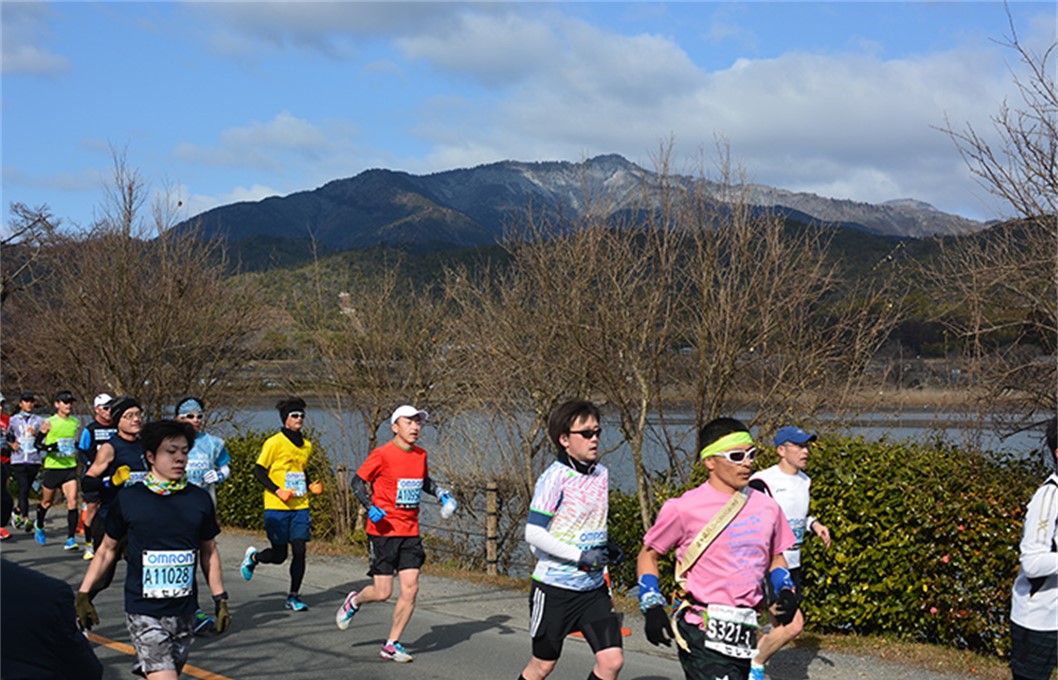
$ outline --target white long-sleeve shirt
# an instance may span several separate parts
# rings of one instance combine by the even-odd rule
[[[1020,570],[1013,587],[1011,620],[1024,628],[1037,631],[1058,631],[1058,474],[1052,474],[1044,484],[1039,487],[1031,499],[1026,512],[1020,549]]]

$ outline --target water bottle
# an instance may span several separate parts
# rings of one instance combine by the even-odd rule
[[[443,519],[448,519],[453,515],[456,509],[457,505],[456,501],[450,496],[446,496],[441,508],[440,514]]]

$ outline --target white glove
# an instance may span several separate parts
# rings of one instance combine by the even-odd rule
[[[205,484],[215,484],[220,480],[220,476],[216,470],[211,469],[204,473],[202,479]]]

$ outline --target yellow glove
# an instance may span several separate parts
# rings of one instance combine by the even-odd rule
[[[217,634],[223,633],[230,627],[232,620],[228,610],[227,599],[220,599],[216,601],[214,624],[215,630]]]
[[[284,488],[278,488],[275,492],[276,496],[285,503],[290,501],[290,500],[294,495],[294,491],[290,489]]]
[[[323,486],[321,481],[317,480],[308,485],[309,491],[314,494],[317,495],[321,494],[323,490]]]
[[[120,486],[124,484],[129,480],[131,472],[130,467],[126,465],[124,465],[117,468],[110,478],[112,486]]]
[[[93,625],[99,624],[100,620],[88,593],[84,592],[77,592],[75,600],[75,608],[78,621],[84,630],[90,630]]]

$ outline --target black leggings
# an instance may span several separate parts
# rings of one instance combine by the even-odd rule
[[[18,486],[18,497],[17,512],[24,517],[29,517],[29,495],[32,485],[38,474],[40,468],[39,464],[11,464],[11,474]]]
[[[290,568],[290,575],[291,579],[290,594],[298,594],[302,583],[306,567],[306,548],[307,542],[303,540],[295,540],[290,542],[292,557]],[[271,564],[282,564],[287,558],[287,544],[272,544],[270,548],[257,552],[256,563]]]

